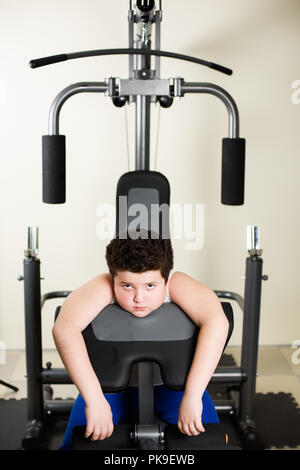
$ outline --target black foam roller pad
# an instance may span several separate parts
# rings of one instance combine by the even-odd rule
[[[226,449],[228,439],[224,425],[217,423],[204,423],[205,432],[203,432],[196,436],[190,436],[181,433],[176,425],[168,424],[165,429],[165,434],[166,450],[193,450],[200,449],[198,450]]]
[[[44,135],[42,139],[43,165],[42,163],[43,183],[43,202],[51,204],[57,204],[64,203],[66,199],[65,197],[66,189],[66,166],[65,143],[65,135]]]
[[[221,202],[226,205],[242,205],[244,202],[244,191],[245,169],[245,138],[224,138],[222,142],[222,179],[221,198]]]
[[[132,432],[134,434],[134,425],[126,424],[120,424],[114,426],[113,434],[110,437],[100,441],[93,441],[89,438],[84,438],[85,434],[86,426],[74,426],[72,434],[72,441],[71,450],[80,450],[87,451],[96,450],[101,451],[108,450],[112,450],[116,451],[121,450],[130,450],[134,448],[135,440],[130,437]]]

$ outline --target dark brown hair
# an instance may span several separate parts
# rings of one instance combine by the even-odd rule
[[[118,271],[128,271],[140,273],[152,270],[160,270],[162,276],[167,283],[170,270],[173,268],[173,251],[170,239],[164,239],[156,234],[153,238],[153,233],[149,232],[140,232],[140,236],[134,236],[129,232],[116,237],[106,246],[106,259],[110,275],[114,278]]]

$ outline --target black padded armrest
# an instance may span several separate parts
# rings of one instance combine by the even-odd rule
[[[132,368],[135,363],[147,361],[156,363],[160,368],[163,381],[172,390],[183,390],[193,357],[199,329],[190,319],[176,304],[171,302],[163,304],[160,308],[152,312],[144,318],[137,318],[121,308],[118,304],[113,304],[104,308],[87,327],[82,333],[85,341],[91,363],[105,393],[118,392],[126,389],[129,384]],[[224,350],[233,332],[233,313],[231,303],[222,301],[222,306],[229,323],[229,330]],[[60,306],[55,311],[55,320],[59,314]]]

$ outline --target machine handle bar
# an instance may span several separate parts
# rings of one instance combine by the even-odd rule
[[[109,55],[126,54],[130,55],[132,54],[150,56],[148,55],[160,56],[178,59],[196,63],[202,65],[203,65],[228,75],[232,75],[232,70],[215,63],[186,55],[165,51],[143,48],[140,49],[136,48],[118,48],[116,49],[105,49],[85,51],[50,56],[31,60],[28,65],[32,68],[36,68],[68,60],[80,58],[104,55]]]

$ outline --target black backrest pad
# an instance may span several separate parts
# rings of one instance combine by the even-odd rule
[[[146,170],[139,170],[126,173],[120,177],[117,187],[116,208],[116,234],[124,232],[130,227],[130,223],[135,220],[139,219],[141,229],[150,230],[160,234],[163,234],[164,238],[169,238],[169,216],[170,194],[170,187],[167,178],[162,174],[158,172]],[[146,207],[146,211],[141,210]]]
[[[128,385],[133,364],[138,362],[149,361],[159,365],[163,381],[170,388],[176,390],[183,390],[193,357],[199,329],[177,305],[171,302],[163,305],[143,318],[137,318],[116,304],[109,305],[102,310],[87,328],[83,331],[83,335],[91,363],[100,382],[104,392],[116,392],[124,390]],[[230,303],[223,302],[222,306],[230,324],[230,330],[227,342],[232,332],[233,320],[232,309]]]

